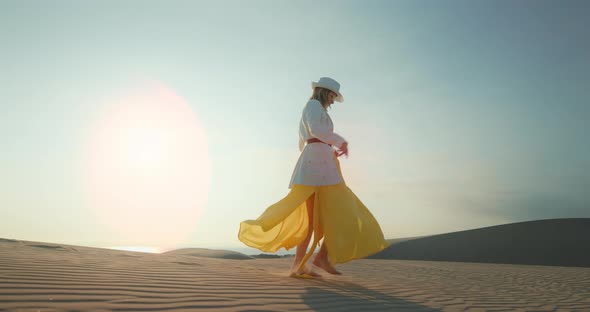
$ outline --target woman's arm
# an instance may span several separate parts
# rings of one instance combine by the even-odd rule
[[[311,101],[308,105],[305,116],[305,121],[309,131],[312,136],[326,143],[331,144],[336,147],[341,148],[346,141],[346,140],[339,135],[335,133],[328,127],[327,116],[323,115],[327,114],[321,104],[317,101]]]

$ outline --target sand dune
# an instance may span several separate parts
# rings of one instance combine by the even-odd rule
[[[204,257],[225,259],[244,260],[253,259],[253,257],[237,252],[233,251],[223,250],[207,249],[203,248],[184,248],[170,251],[162,253],[168,255],[174,255],[191,256]]]
[[[397,241],[393,241],[391,246],[382,252],[369,257],[375,259],[394,259],[474,262],[541,265],[590,267],[590,218],[579,218],[577,219],[556,219],[522,222],[430,236]]]
[[[294,255],[290,254],[283,255],[262,253],[255,255],[248,255],[235,251],[199,248],[185,248],[169,251],[162,254],[169,255],[177,255],[190,256],[203,257],[224,259],[243,260],[249,260],[257,258],[266,259],[277,259],[287,257],[291,257]]]
[[[211,258],[173,253],[157,254],[2,239],[0,243],[0,311],[193,311],[199,309],[215,311],[590,311],[590,268],[511,265],[471,263],[386,260],[367,259],[355,261],[339,266],[344,276],[333,276],[325,274],[322,278],[310,280],[294,279],[286,276],[292,259],[253,259],[247,261]]]

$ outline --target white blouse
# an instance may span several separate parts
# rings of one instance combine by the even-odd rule
[[[315,186],[330,185],[342,183],[343,179],[336,164],[336,159],[334,155],[334,149],[328,145],[331,144],[335,147],[340,147],[346,140],[339,135],[333,132],[333,123],[325,108],[316,100],[309,100],[303,110],[299,128],[299,148],[301,153],[292,175],[289,187],[290,189],[295,184],[311,185]],[[305,144],[307,140],[312,138],[316,138],[329,144],[320,143]]]

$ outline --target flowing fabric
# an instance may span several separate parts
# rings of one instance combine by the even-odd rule
[[[313,252],[322,237],[327,248],[329,260],[331,264],[343,263],[355,259],[363,258],[380,251],[389,246],[385,240],[379,224],[367,208],[344,183],[326,186],[294,185],[286,196],[276,203],[267,208],[259,218],[241,222],[238,237],[242,242],[249,246],[265,252],[275,252],[281,248],[289,249],[295,247],[306,238],[309,226],[306,200],[311,196],[315,196],[313,211],[314,242],[311,248],[302,262],[301,268]]]

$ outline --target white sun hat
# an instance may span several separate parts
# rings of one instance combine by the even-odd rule
[[[339,91],[340,87],[339,83],[333,79],[328,77],[321,77],[318,82],[312,82],[312,89],[314,89],[317,87],[325,88],[334,92],[337,94],[335,101],[341,102],[345,101],[342,95]]]

